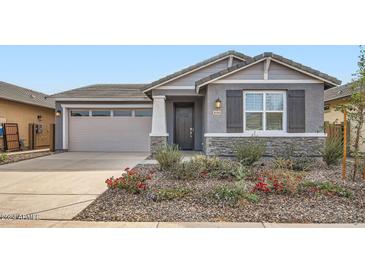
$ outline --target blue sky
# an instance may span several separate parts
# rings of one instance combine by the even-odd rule
[[[86,85],[102,83],[148,83],[161,77],[230,49],[239,51],[247,55],[254,56],[266,51],[273,52],[336,77],[345,83],[351,80],[353,74],[357,68],[357,59],[359,52],[359,46],[0,46],[0,81],[12,83],[49,94],[66,90]]]

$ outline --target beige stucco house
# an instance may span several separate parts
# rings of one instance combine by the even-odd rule
[[[33,123],[38,125],[42,125],[42,132],[36,135],[37,141],[37,146],[42,147],[46,147],[50,145],[50,125],[54,123],[55,117],[55,111],[54,100],[50,99],[46,99],[46,94],[41,93],[11,84],[0,81],[0,125],[7,123],[18,123],[19,139],[24,141],[24,147],[26,150],[29,146],[29,124]],[[0,150],[4,149],[4,137],[0,135]]]
[[[340,111],[336,110],[337,106],[345,104],[349,102],[352,94],[359,91],[353,88],[353,83],[349,83],[344,85],[325,90],[324,101],[325,101],[324,118],[324,122],[327,122],[331,124],[335,123],[336,124],[342,124],[344,120],[344,114]],[[353,125],[352,126],[350,121],[350,140],[352,140],[352,137],[356,135],[353,133],[355,133]],[[365,143],[360,143],[360,151],[365,153]],[[362,136],[365,137],[365,127],[362,131]]]

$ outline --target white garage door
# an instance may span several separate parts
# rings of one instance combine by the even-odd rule
[[[74,151],[93,151],[108,152],[139,151],[144,152],[149,151],[149,134],[151,131],[152,117],[152,109],[146,109],[94,110],[75,110],[71,109],[69,112],[69,150]]]

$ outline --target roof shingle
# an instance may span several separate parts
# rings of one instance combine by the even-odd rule
[[[29,104],[54,109],[55,107],[55,102],[52,98],[47,98],[47,95],[45,94],[28,89],[4,82],[0,81],[0,98],[13,101]]]
[[[232,50],[230,50],[200,62],[188,67],[159,79],[143,87],[142,91],[145,92],[152,88],[153,87],[159,85],[177,77],[187,73],[193,70],[206,65],[210,63],[229,56],[232,55],[245,60],[251,60],[251,57],[248,56],[236,51]]]
[[[57,98],[127,98],[125,97],[132,98],[148,98],[140,89],[146,84],[97,84],[95,85],[91,85],[70,90],[55,94],[50,97]]]
[[[354,89],[354,84],[355,83],[351,82],[344,85],[332,88],[325,91],[324,96],[324,101],[326,102],[330,101],[347,97],[351,96],[352,94],[360,91],[360,87],[356,86]]]

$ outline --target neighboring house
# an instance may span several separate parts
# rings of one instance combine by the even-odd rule
[[[352,94],[360,91],[359,88],[353,88],[353,83],[349,83],[344,85],[332,88],[325,91],[324,99],[325,103],[324,112],[324,121],[333,124],[342,124],[344,120],[344,114],[340,111],[336,111],[336,107],[340,105],[349,103],[351,98]],[[350,123],[350,138],[355,135],[355,130],[352,124]],[[365,144],[360,141],[360,151],[365,153]],[[362,135],[365,139],[365,127],[362,131]]]
[[[165,77],[146,85],[96,85],[63,92],[52,96],[56,101],[56,109],[59,116],[56,120],[56,148],[61,150],[78,151],[153,151],[160,145],[166,143],[179,145],[184,150],[202,150],[208,155],[232,156],[234,145],[252,140],[253,134],[267,144],[266,155],[271,156],[281,152],[286,145],[294,146],[297,152],[313,156],[319,156],[319,147],[323,145],[325,138],[323,127],[324,90],[340,85],[340,81],[333,77],[280,56],[272,53],[265,53],[252,58],[235,51],[228,51]]]
[[[39,148],[43,146],[45,147],[50,145],[49,137],[49,133],[45,132],[50,129],[50,124],[53,124],[55,120],[55,104],[53,99],[46,99],[46,94],[38,92],[11,84],[0,81],[0,123],[18,123],[19,139],[24,141],[25,150],[29,145],[29,124],[33,123],[43,125],[43,132],[37,138]],[[0,149],[4,149],[3,137],[0,137]]]

